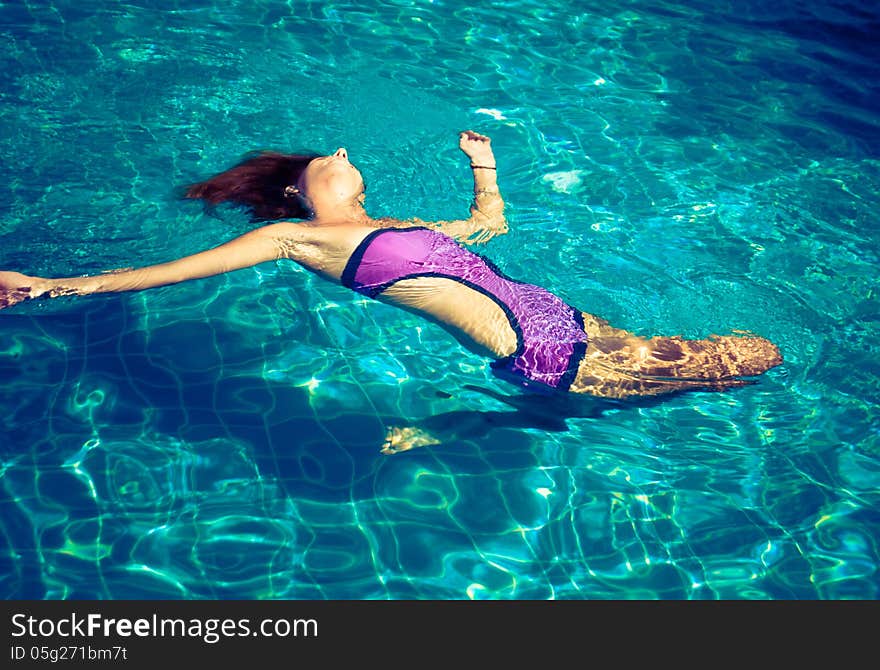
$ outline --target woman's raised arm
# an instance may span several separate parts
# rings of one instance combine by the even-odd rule
[[[468,130],[459,134],[459,147],[469,157],[474,181],[474,199],[470,209],[470,218],[461,220],[428,222],[415,218],[408,223],[438,230],[464,243],[471,244],[481,244],[487,242],[495,236],[506,233],[508,229],[504,213],[504,203],[497,184],[496,162],[489,137]]]
[[[120,270],[93,276],[51,279],[27,276],[16,272],[0,272],[0,309],[32,298],[142,290],[215,275],[255,265],[262,262],[292,257],[303,227],[298,224],[284,222],[265,226],[245,234],[215,248],[173,261],[143,268]]]

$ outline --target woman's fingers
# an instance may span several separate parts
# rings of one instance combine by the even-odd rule
[[[463,141],[469,140],[473,141],[486,142],[490,144],[491,140],[488,136],[477,133],[471,130],[467,130],[460,133],[460,139]]]
[[[21,273],[8,271],[0,271],[0,309],[6,308],[29,299],[37,297],[43,293],[37,285],[41,281],[40,278],[25,275]]]
[[[14,289],[10,289],[0,288],[0,310],[24,301],[30,297],[29,291],[22,291]]]
[[[493,154],[490,137],[468,130],[460,133],[459,148],[467,155],[473,159],[479,158],[488,160],[492,158]]]

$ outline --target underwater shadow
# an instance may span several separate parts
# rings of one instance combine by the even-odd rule
[[[37,470],[54,471],[87,442],[98,437],[105,444],[142,445],[145,451],[174,444],[200,451],[238,449],[261,476],[275,480],[290,496],[325,501],[350,501],[356,484],[374,476],[384,429],[376,414],[336,404],[326,414],[316,413],[308,390],[284,379],[269,379],[259,371],[263,358],[295,345],[288,341],[252,341],[248,333],[221,319],[180,312],[180,319],[143,329],[141,309],[133,307],[131,297],[112,295],[55,306],[53,310],[4,315],[6,332],[10,339],[24,343],[20,358],[0,360],[0,369],[9,381],[2,400],[8,423],[7,439],[0,440],[0,452],[7,460],[29,451],[28,464]]]
[[[488,410],[455,410],[444,412],[413,422],[400,417],[388,416],[381,417],[387,426],[399,426],[410,425],[427,432],[440,441],[439,447],[450,443],[487,438],[493,431],[507,429],[535,429],[559,433],[569,431],[568,419],[600,419],[612,411],[622,411],[658,406],[688,391],[678,391],[658,396],[644,396],[623,400],[609,399],[580,394],[562,393],[551,394],[521,393],[506,395],[495,390],[471,384],[465,384],[464,388],[486,395],[513,408],[512,411]],[[441,397],[453,397],[449,392],[436,391]]]
[[[19,362],[9,372],[19,378],[16,403],[27,411],[10,427],[10,444],[27,445],[52,444],[53,450],[40,449],[34,465],[53,468],[97,434],[109,443],[194,445],[207,450],[213,444],[242,445],[258,473],[277,482],[289,496],[327,502],[375,497],[376,479],[390,464],[380,452],[387,426],[414,425],[439,438],[440,446],[472,442],[470,451],[502,453],[528,448],[534,437],[522,431],[503,440],[488,439],[498,430],[523,431],[530,429],[556,433],[569,431],[568,419],[600,419],[609,412],[657,406],[679,393],[621,401],[584,395],[524,393],[511,384],[512,394],[468,383],[461,387],[501,402],[511,410],[464,409],[453,393],[437,391],[438,396],[453,399],[458,408],[416,420],[399,416],[379,416],[341,402],[316,412],[308,389],[258,373],[260,361],[296,345],[289,340],[255,341],[227,320],[181,311],[176,319],[143,328],[141,310],[133,308],[128,296],[107,296],[70,304],[48,313],[15,315],[8,323],[22,341],[44,339],[38,359],[25,367]],[[78,402],[85,402],[78,414],[70,411]],[[205,342],[215,346],[193,346]]]

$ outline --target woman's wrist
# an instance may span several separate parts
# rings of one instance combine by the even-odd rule
[[[78,277],[48,279],[39,277],[31,286],[31,298],[53,298],[72,295],[86,295],[100,291],[101,279],[102,275],[93,276],[85,275]]]
[[[30,287],[30,298],[35,299],[43,297],[54,297],[51,292],[53,285],[52,280],[39,277],[34,277]]]

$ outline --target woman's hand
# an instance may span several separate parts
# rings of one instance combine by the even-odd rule
[[[488,136],[482,135],[470,130],[462,132],[459,136],[459,147],[470,159],[472,164],[487,167],[495,167],[495,159],[491,145],[491,141]]]
[[[8,271],[0,271],[0,309],[6,308],[28,299],[37,297],[42,293],[36,286],[41,281],[40,278],[28,276],[20,273]]]

